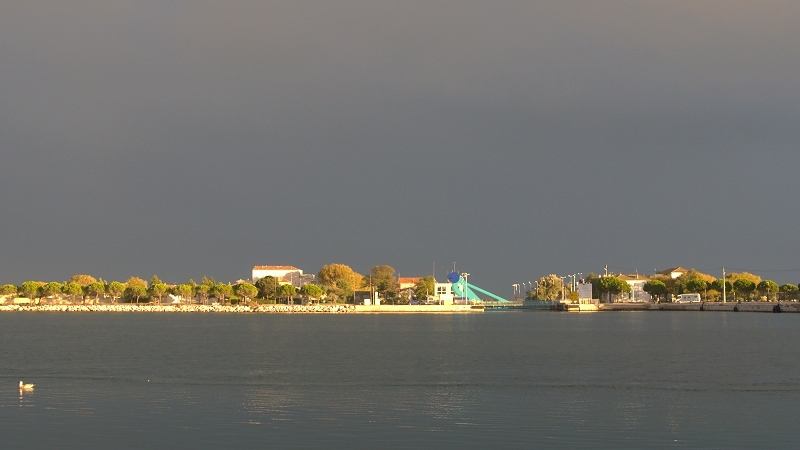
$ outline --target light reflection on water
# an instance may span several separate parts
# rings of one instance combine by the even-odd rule
[[[797,333],[799,317],[792,315],[661,313],[583,315],[527,312],[448,316],[287,316],[132,314],[0,314],[0,335],[6,345],[0,349],[0,420],[5,424],[4,441],[15,447],[104,448],[162,447],[169,444],[202,448],[303,447],[426,447],[435,446],[528,448],[533,447],[716,447],[791,446],[800,433],[784,426],[778,435],[772,425],[796,421],[800,396],[800,349],[775,342],[786,342]],[[37,383],[35,391],[22,393],[15,387],[20,378]]]

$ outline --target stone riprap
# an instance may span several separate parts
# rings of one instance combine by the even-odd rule
[[[197,313],[324,313],[351,313],[355,311],[353,305],[332,304],[308,305],[260,305],[252,307],[245,305],[174,305],[132,304],[76,305],[57,304],[53,305],[0,305],[0,311],[41,312],[154,312]]]

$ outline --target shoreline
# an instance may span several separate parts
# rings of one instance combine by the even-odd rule
[[[369,305],[335,304],[300,305],[265,304],[254,306],[245,305],[153,304],[50,304],[44,305],[14,304],[0,304],[0,312],[70,312],[129,313],[231,313],[254,314],[467,314],[484,312],[484,308],[467,305]],[[698,303],[607,303],[582,305],[574,304],[567,304],[556,310],[567,312],[620,312],[643,311],[696,311],[743,312],[800,313],[800,302],[703,302]]]
[[[82,304],[78,305],[66,304],[32,305],[24,304],[0,305],[0,312],[97,312],[115,313],[119,312],[146,313],[233,313],[256,314],[374,314],[390,313],[388,314],[454,314],[483,312],[483,308],[478,308],[468,305],[365,305],[339,304],[293,305],[268,304],[254,306],[244,305],[227,305],[211,304],[207,305],[143,304],[129,304]]]
[[[145,313],[249,313],[253,314],[262,313],[303,313],[338,314],[355,312],[354,305],[333,304],[329,305],[259,305],[252,308],[246,305],[221,305],[217,304],[203,305],[179,305],[167,304],[163,305],[147,304],[129,304],[112,304],[76,305],[64,304],[42,305],[0,305],[0,312],[122,312]]]

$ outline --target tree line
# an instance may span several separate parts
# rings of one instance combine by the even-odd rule
[[[703,301],[722,301],[724,291],[728,301],[784,301],[797,300],[800,296],[800,285],[788,284],[779,285],[772,280],[762,280],[759,276],[746,272],[732,273],[726,274],[725,279],[718,279],[711,275],[692,269],[676,278],[672,278],[668,275],[659,274],[650,276],[642,288],[655,301],[669,301],[673,296],[689,293],[699,293]],[[602,276],[591,273],[583,281],[592,284],[592,297],[608,302],[618,300],[631,292],[630,284],[618,276]],[[552,300],[562,298],[570,298],[572,290],[568,283],[563,283],[563,279],[554,274],[539,278],[535,289],[531,288],[526,293],[528,299]]]
[[[190,279],[188,283],[173,285],[166,284],[154,274],[149,283],[145,280],[134,276],[123,282],[117,281],[107,282],[86,274],[78,274],[71,277],[68,281],[58,282],[25,281],[19,286],[8,284],[0,286],[0,296],[10,296],[14,295],[32,300],[53,299],[59,298],[83,302],[92,301],[96,302],[101,299],[110,299],[111,303],[125,302],[130,303],[150,302],[161,303],[164,298],[170,295],[177,297],[183,302],[189,302],[196,298],[203,304],[213,297],[221,301],[239,300],[247,290],[241,291],[239,285],[218,283],[212,278],[203,277],[200,284]]]
[[[105,281],[86,274],[78,274],[63,282],[25,281],[21,285],[7,284],[0,286],[0,296],[15,296],[27,298],[31,300],[64,299],[82,303],[108,300],[112,303],[160,303],[169,296],[190,303],[197,301],[204,304],[214,300],[223,303],[294,303],[298,298],[303,301],[321,301],[341,303],[353,302],[357,290],[376,292],[388,303],[407,303],[419,293],[424,296],[434,291],[433,277],[426,277],[415,286],[411,294],[400,291],[395,269],[387,265],[373,266],[366,275],[361,275],[345,264],[334,263],[326,265],[318,272],[317,283],[305,284],[298,289],[294,285],[283,283],[275,277],[268,276],[251,282],[243,281],[234,284],[216,282],[213,277],[202,277],[200,284],[191,279],[186,283],[168,285],[155,275],[149,281],[133,276],[124,281]]]

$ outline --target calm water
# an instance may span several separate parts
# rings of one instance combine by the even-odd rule
[[[0,313],[0,421],[4,448],[223,448],[386,448],[456,447],[463,448],[599,447],[603,448],[796,447],[800,441],[800,348],[796,343],[800,330],[800,314],[654,312],[575,314],[540,312],[493,312],[469,315],[273,315],[89,313]],[[34,392],[20,395],[16,385],[20,379],[38,384]]]

